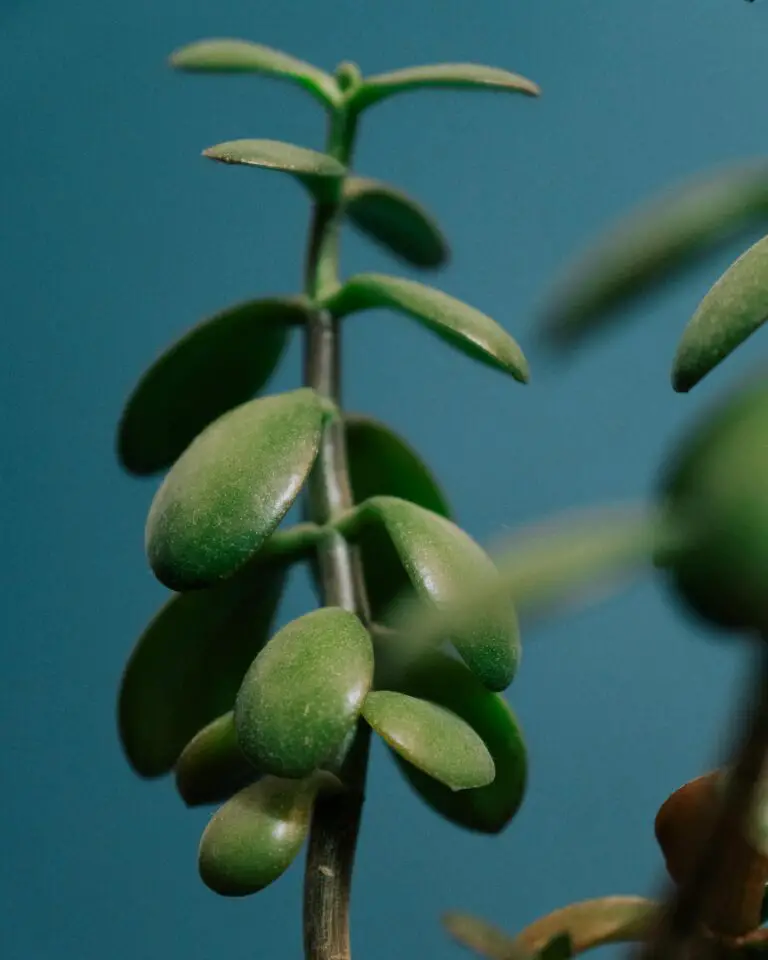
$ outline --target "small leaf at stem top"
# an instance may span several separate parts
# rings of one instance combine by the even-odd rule
[[[493,780],[495,772],[492,758],[482,740],[469,725],[454,713],[431,702],[391,691],[375,691],[367,696],[363,705],[363,716],[388,745],[415,766],[453,791],[485,786]]]
[[[716,283],[703,300],[683,333],[674,361],[672,378],[674,390],[686,393],[732,352],[768,319],[768,237],[764,237],[741,256]]]
[[[192,43],[174,52],[170,59],[171,65],[177,69],[194,72],[241,73],[251,72],[288,80],[302,86],[325,106],[333,106],[339,103],[341,94],[338,85],[332,76],[312,65],[281,51],[256,43],[239,39],[213,38]]]
[[[406,279],[371,273],[353,276],[342,287],[329,297],[324,305],[334,316],[341,317],[363,310],[387,307],[413,317],[453,346],[470,356],[507,373],[520,382],[525,383],[529,380],[528,365],[518,344],[498,323],[474,308],[434,288]]]
[[[336,199],[346,169],[338,160],[324,153],[280,141],[260,139],[243,139],[219,144],[203,151],[204,156],[223,163],[253,166],[285,172],[295,177],[319,200]]]
[[[352,111],[359,112],[395,94],[426,88],[481,89],[525,94],[529,96],[538,96],[541,90],[535,83],[521,76],[502,69],[473,63],[442,63],[407,68],[367,77],[349,100],[349,106]]]
[[[348,177],[344,184],[343,197],[345,215],[356,227],[408,263],[421,268],[435,268],[445,264],[449,255],[448,245],[436,221],[423,207],[406,194],[380,181],[357,177]]]

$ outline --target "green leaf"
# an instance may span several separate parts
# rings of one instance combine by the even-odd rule
[[[568,933],[562,933],[554,936],[538,953],[539,960],[568,960],[575,956],[574,946],[571,937]]]
[[[348,177],[344,184],[343,197],[345,214],[357,228],[411,265],[423,268],[435,268],[445,264],[449,256],[448,245],[437,223],[427,210],[406,194],[380,181],[357,177]]]
[[[287,393],[253,400],[226,413],[207,428],[188,447],[165,478],[152,503],[147,522],[146,539],[149,561],[159,580],[174,590],[196,589],[232,575],[255,555],[288,511],[313,465],[320,442],[326,408],[320,396],[308,387]]]
[[[453,791],[485,786],[494,779],[494,765],[490,754],[482,741],[472,728],[452,712],[433,703],[391,691],[376,691],[367,696],[363,705],[363,716],[388,745],[412,764]]]
[[[766,630],[765,598],[768,593],[768,515],[765,492],[768,481],[768,449],[764,440],[768,431],[768,387],[763,370],[717,404],[676,447],[674,456],[667,465],[661,482],[661,499],[674,520],[688,528],[690,541],[665,564],[674,591],[690,610],[719,629]]]
[[[211,722],[196,734],[183,750],[175,766],[175,774],[177,790],[186,804],[192,806],[222,802],[247,785],[258,778],[259,774],[245,758],[238,745],[233,719],[233,712],[229,711]]]
[[[246,401],[266,385],[283,354],[288,340],[288,327],[305,322],[308,314],[308,305],[299,298],[274,298],[247,302],[227,309],[193,328],[159,357],[141,379],[125,407],[118,433],[118,454],[125,468],[136,475],[149,475],[170,466],[202,429],[225,412]]]
[[[615,318],[619,309],[656,289],[699,261],[704,256],[768,217],[768,164],[757,165],[740,165],[703,179],[698,178],[666,191],[607,231],[573,266],[568,276],[563,279],[544,318],[544,328],[550,341],[567,345],[580,341],[593,330]]]
[[[121,743],[131,765],[142,777],[157,777],[170,771],[187,743],[209,722],[234,707],[236,694],[251,662],[267,638],[285,582],[285,567],[254,563],[230,580],[211,589],[172,597],[146,629],[130,656],[120,686],[118,714]]]
[[[319,200],[333,199],[337,194],[347,169],[337,160],[326,154],[309,149],[278,141],[259,139],[244,139],[219,144],[203,151],[204,156],[228,164],[239,164],[277,170],[294,176]]]
[[[475,88],[524,94],[537,97],[541,91],[537,85],[524,77],[499,68],[470,63],[444,63],[412,67],[367,77],[362,84],[353,94],[349,102],[350,110],[358,112],[395,94],[426,88],[470,89]]]
[[[383,680],[381,685],[420,699],[427,700],[452,711],[468,724],[483,741],[494,762],[496,778],[486,786],[454,793],[395,754],[398,765],[410,784],[430,806],[447,819],[464,828],[490,834],[498,833],[506,827],[521,805],[527,781],[527,758],[525,745],[515,715],[502,697],[485,689],[476,677],[462,664],[440,652],[433,652],[424,656],[403,671],[399,669],[399,657],[394,660],[394,673],[389,682]]]
[[[200,842],[198,864],[202,880],[213,891],[225,896],[245,896],[259,891],[278,879],[289,867],[298,854],[308,833],[311,811],[316,791],[311,782],[279,779],[271,776],[266,776],[238,793],[217,811],[206,826]]]
[[[356,615],[336,607],[327,607],[300,617],[281,629],[261,651],[246,674],[236,700],[235,723],[240,748],[253,765],[269,773],[297,778],[306,776],[333,759],[356,724],[363,701],[370,688],[373,674],[373,650],[369,634]]]
[[[178,50],[170,57],[171,66],[185,71],[227,73],[257,73],[294,82],[312,94],[325,106],[338,105],[340,98],[340,89],[332,76],[308,63],[282,52],[260,44],[242,40],[225,38],[213,38],[193,43]]]
[[[373,497],[338,524],[343,535],[355,539],[359,531],[374,527],[381,527],[393,546],[408,577],[420,597],[438,606],[453,602],[456,594],[469,590],[485,588],[498,577],[492,561],[470,536],[450,521],[416,505],[393,497]],[[497,601],[457,631],[447,624],[440,640],[449,639],[470,668],[488,688],[498,690],[506,688],[514,677],[520,657],[520,642],[516,616],[510,601]]]
[[[768,237],[764,237],[743,254],[725,273],[711,289],[688,324],[677,350],[673,365],[672,381],[675,391],[687,392],[731,353],[768,319]]]
[[[355,275],[323,304],[335,317],[342,317],[362,310],[386,307],[415,318],[443,339],[466,354],[486,364],[512,375],[514,379],[524,383],[529,379],[528,364],[515,340],[489,316],[438,290],[410,280],[376,274]]]

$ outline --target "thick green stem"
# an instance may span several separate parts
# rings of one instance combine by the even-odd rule
[[[304,893],[304,944],[306,960],[347,960],[350,956],[349,909],[353,865],[363,804],[370,732],[362,722],[340,773],[345,789],[339,793],[319,796],[314,809],[306,867]],[[322,527],[351,509],[353,502],[348,470],[343,423],[339,415],[327,424],[316,463],[308,482],[309,519]],[[367,621],[367,605],[359,557],[338,532],[324,538],[316,551],[324,604],[344,607]],[[307,253],[305,292],[316,303],[338,286],[338,238],[341,202],[324,200],[315,204]],[[305,383],[341,407],[341,359],[339,322],[323,309],[316,310],[306,328]],[[355,121],[341,107],[331,115],[327,151],[347,165],[352,153]]]

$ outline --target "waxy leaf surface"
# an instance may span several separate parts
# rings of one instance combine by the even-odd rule
[[[159,357],[142,377],[125,407],[118,432],[118,451],[121,462],[129,472],[139,475],[147,475],[168,468],[204,428],[227,411],[249,399],[268,382],[282,356],[288,340],[289,327],[304,322],[308,312],[307,305],[298,298],[274,298],[243,303],[223,311],[192,329]]]
[[[496,321],[472,307],[434,288],[406,279],[371,273],[353,276],[327,300],[325,306],[334,316],[341,317],[367,309],[389,308],[414,318],[454,347],[472,357],[507,373],[520,382],[526,383],[529,378],[527,363],[518,344]]]
[[[173,589],[187,590],[202,587],[231,576],[255,555],[283,518],[302,487],[318,452],[325,413],[322,400],[312,389],[304,388],[288,393],[257,399],[231,410],[205,429],[189,446],[165,478],[152,503],[146,526],[146,543],[150,563],[159,580]]]
[[[438,606],[450,603],[474,586],[485,589],[499,577],[492,561],[472,538],[449,520],[409,502],[392,497],[374,497],[359,508],[349,524],[349,535],[354,537],[357,531],[380,527],[394,548],[408,578],[420,596]],[[516,615],[510,602],[498,599],[471,622],[465,622],[459,631],[448,627],[442,639],[451,641],[465,662],[487,687],[494,690],[505,689],[514,677],[520,657],[520,640]]]
[[[749,249],[731,266],[706,295],[684,332],[675,357],[673,367],[673,387],[680,392],[687,392],[720,363],[768,319],[768,236]]]
[[[245,677],[236,701],[235,722],[239,744],[246,757],[257,767],[269,773],[290,777],[305,777],[333,758],[357,722],[362,703],[370,688],[373,674],[373,651],[370,636],[361,622],[354,614],[336,607],[326,607],[300,617],[281,629],[259,653]]]
[[[245,758],[238,744],[234,725],[233,712],[229,711],[200,730],[183,750],[175,766],[176,787],[185,803],[190,806],[223,802],[250,783],[258,778],[259,774]]]
[[[449,255],[448,245],[435,219],[416,201],[403,192],[380,181],[357,177],[349,177],[344,184],[343,198],[345,215],[357,228],[411,265],[423,268],[435,268],[445,264]]]
[[[292,175],[298,180],[318,199],[326,199],[337,194],[340,183],[347,170],[339,161],[328,155],[310,149],[279,141],[244,139],[222,143],[207,149],[202,153],[208,158],[229,164],[237,164],[272,169]]]
[[[350,109],[360,111],[395,94],[426,88],[482,89],[523,94],[536,97],[540,92],[538,85],[524,77],[499,68],[471,63],[440,63],[406,68],[366,77],[361,87],[354,92],[350,100]]]
[[[339,101],[340,93],[337,83],[332,76],[312,65],[281,51],[254,42],[229,38],[212,38],[193,43],[178,50],[171,57],[171,65],[178,69],[193,72],[240,73],[257,73],[294,82],[308,91],[324,105],[331,106]]]
[[[223,896],[242,896],[258,892],[273,882],[286,871],[298,854],[307,836],[315,790],[305,781],[287,780],[266,776],[236,794],[215,813],[207,825],[200,841],[198,864],[201,877],[209,888]]]
[[[247,670],[268,635],[284,585],[285,569],[277,566],[251,565],[237,576],[211,589],[176,595],[168,601],[141,636],[128,661],[120,687],[118,716],[121,741],[130,764],[141,776],[154,777],[170,772],[187,743],[208,723],[233,708],[238,689]]]
[[[515,715],[502,697],[485,689],[478,679],[462,664],[440,652],[432,652],[395,674],[386,686],[399,692],[433,702],[451,711],[467,723],[483,741],[494,762],[495,774],[493,782],[483,787],[453,792],[395,754],[399,766],[411,785],[431,807],[447,819],[465,828],[485,833],[497,833],[504,829],[520,807],[527,783],[527,757],[525,745]]]
[[[494,765],[491,756],[481,739],[470,726],[453,713],[433,703],[391,691],[376,691],[368,695],[363,706],[363,714],[366,720],[391,748],[413,765],[453,791],[485,786],[494,779]]]
[[[544,319],[545,330],[552,341],[567,345],[582,340],[590,331],[615,318],[619,308],[652,291],[696,262],[704,255],[758,223],[768,220],[768,164],[734,167],[705,179],[697,178],[664,193],[625,218],[608,231],[574,264],[569,276],[562,281]]]

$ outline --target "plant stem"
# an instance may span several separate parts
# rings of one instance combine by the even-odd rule
[[[353,865],[362,810],[371,730],[362,722],[339,774],[345,787],[340,793],[318,796],[313,813],[304,885],[304,949],[307,960],[350,960],[349,909]],[[316,525],[325,525],[354,506],[347,463],[343,420],[338,416],[327,424],[308,487],[309,517]],[[358,554],[337,531],[319,543],[317,555],[319,577],[324,603],[348,609],[367,621],[368,608]],[[341,208],[340,201],[323,199],[314,205],[306,262],[305,293],[316,303],[338,285],[338,237]],[[341,407],[341,356],[339,322],[325,310],[317,308],[307,326],[305,349],[305,383]],[[352,153],[355,122],[342,105],[331,113],[327,152],[347,165]]]
[[[728,853],[736,839],[742,837],[768,757],[768,640],[763,640],[759,664],[755,670],[755,690],[740,701],[744,705],[739,712],[744,721],[719,815],[707,843],[703,847],[696,868],[670,899],[661,922],[643,950],[641,960],[691,960],[704,954],[702,916],[721,890],[726,898],[732,896],[727,871]]]

